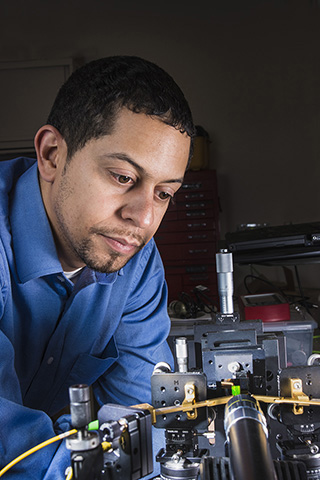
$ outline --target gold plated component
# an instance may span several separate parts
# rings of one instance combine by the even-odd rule
[[[302,383],[301,379],[297,378],[291,378],[290,381],[290,385],[291,397],[299,401],[302,400],[309,400],[309,397],[305,394],[303,392],[302,387]],[[303,413],[303,406],[295,404],[293,406],[293,412],[296,416]]]
[[[197,409],[204,407],[213,407],[226,404],[233,396],[227,396],[196,402],[195,397],[195,386],[191,383],[187,383],[185,386],[185,398],[181,405],[177,406],[171,406],[155,409],[152,405],[146,404],[136,405],[134,408],[146,409],[150,411],[152,418],[152,423],[155,424],[157,415],[164,415],[179,412],[187,412],[187,417],[191,420],[196,418],[197,412],[196,414]],[[269,404],[291,404],[293,407],[293,411],[296,415],[302,413],[303,406],[320,406],[320,399],[310,398],[302,392],[302,381],[298,378],[290,379],[291,385],[291,397],[278,397],[259,395],[251,395],[259,402],[263,402]]]
[[[172,406],[155,409],[154,414],[155,416],[184,411],[184,412],[205,407],[211,407],[226,404],[233,396],[226,396],[197,402],[191,405],[189,404],[171,407]],[[256,400],[262,402],[266,403],[285,404],[289,404],[299,406],[320,406],[320,399],[309,399],[309,396],[304,400],[300,399],[298,400],[293,398],[287,397],[277,397],[258,395],[252,395]]]
[[[190,382],[187,382],[184,387],[185,397],[182,403],[182,407],[183,406],[195,405],[196,403],[195,393],[196,393],[194,384]],[[197,418],[197,410],[195,407],[194,409],[187,411],[187,416],[189,420],[193,420]]]
[[[223,405],[227,403],[232,396],[227,396],[225,397],[221,397],[213,399],[200,401],[193,404],[186,403],[179,406],[170,407],[166,407],[155,409],[155,416],[178,412],[187,412],[196,409],[204,407],[210,407],[214,406]],[[193,418],[195,417],[190,417]]]
[[[131,407],[134,409],[143,410],[147,410],[150,412],[152,421],[152,425],[156,423],[156,412],[155,408],[151,405],[147,403],[142,403],[144,404],[138,404]]]

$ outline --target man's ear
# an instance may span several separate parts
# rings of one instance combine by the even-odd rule
[[[67,155],[67,147],[65,142],[59,131],[54,127],[50,125],[46,125],[41,127],[36,134],[34,142],[37,156],[39,172],[43,180],[52,183],[55,177],[59,163],[65,159]]]

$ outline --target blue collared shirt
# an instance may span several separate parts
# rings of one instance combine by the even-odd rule
[[[29,159],[18,159],[0,163],[0,287],[0,461],[2,467],[23,451],[54,435],[49,415],[53,415],[68,404],[68,386],[79,383],[92,384],[95,396],[99,404],[110,402],[128,405],[150,401],[150,378],[154,365],[159,361],[173,361],[165,340],[169,332],[170,324],[167,314],[167,295],[162,264],[153,239],[117,273],[102,274],[85,267],[75,285],[63,274],[39,189],[36,162]],[[57,447],[48,447],[16,468],[24,478],[43,478]]]

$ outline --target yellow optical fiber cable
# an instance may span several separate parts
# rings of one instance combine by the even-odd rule
[[[77,432],[76,428],[51,438],[32,448],[17,457],[7,465],[0,471],[0,477],[4,475],[7,471],[19,462],[28,456],[44,447],[49,445],[55,442],[63,439]]]
[[[66,480],[71,480],[73,477],[73,471],[71,466],[70,468],[67,475]]]

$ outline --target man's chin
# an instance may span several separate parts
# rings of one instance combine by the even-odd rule
[[[86,265],[93,270],[103,273],[113,273],[118,271],[122,268],[143,248],[144,244],[137,248],[133,252],[126,254],[109,249],[101,248],[101,243],[96,243],[91,239],[80,245],[76,252],[79,258]]]
[[[87,261],[84,259],[85,262],[88,267],[98,272],[107,274],[109,273],[113,273],[118,271],[122,268],[130,261],[133,255],[129,257],[117,256],[113,255],[110,257],[118,257],[116,258],[109,258],[108,261],[87,259]]]

